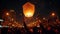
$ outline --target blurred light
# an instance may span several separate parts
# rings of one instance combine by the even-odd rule
[[[0,21],[3,21],[3,19],[0,19]]]
[[[17,22],[15,21],[13,22],[17,24]]]
[[[14,20],[12,17],[12,22]]]
[[[2,27],[0,24],[0,29]]]
[[[1,26],[4,27],[10,27],[8,26]]]
[[[52,16],[55,16],[55,13],[52,13]]]
[[[27,17],[32,17],[34,15],[35,7],[34,5],[28,2],[27,3],[23,5],[23,12],[26,18]]]
[[[0,28],[5,27],[10,27],[8,26],[1,26],[0,24]]]
[[[23,28],[25,27],[23,26],[22,26]]]
[[[12,26],[15,26],[13,23]]]
[[[52,27],[48,27],[48,30],[52,29],[50,28]]]
[[[12,26],[9,27],[12,28]]]
[[[44,21],[46,18],[43,18]]]
[[[34,25],[36,23],[31,23]]]
[[[7,17],[9,14],[10,13],[6,13]]]
[[[39,27],[40,27],[40,25],[36,26]]]
[[[28,17],[32,17],[32,14],[29,10],[28,13],[27,12],[25,16]]]
[[[33,32],[33,29],[30,29],[31,32]]]

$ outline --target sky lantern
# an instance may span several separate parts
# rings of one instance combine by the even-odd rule
[[[24,4],[23,7],[23,12],[25,17],[32,17],[34,14],[35,10],[35,6],[29,2],[28,2]]]
[[[57,17],[57,12],[53,11],[50,12],[50,17]]]
[[[6,15],[8,16],[9,14],[7,11]]]
[[[52,16],[55,16],[55,13],[52,13]]]

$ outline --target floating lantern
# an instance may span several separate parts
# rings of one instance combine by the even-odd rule
[[[25,17],[32,17],[34,14],[35,10],[35,6],[29,2],[28,2],[24,4],[23,7],[23,12]]]
[[[55,16],[55,13],[52,13],[52,16]]]

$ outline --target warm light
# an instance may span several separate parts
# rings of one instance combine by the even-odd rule
[[[12,26],[15,26],[13,23]]]
[[[52,16],[55,16],[55,13],[52,13]]]
[[[6,15],[9,15],[9,13],[6,13]]]
[[[23,12],[26,18],[27,17],[32,17],[34,15],[35,7],[34,5],[28,2],[27,3],[23,5]]]
[[[23,28],[25,27],[23,26],[22,26]]]
[[[37,26],[38,27],[40,27],[39,23]]]
[[[15,19],[12,18],[11,20],[13,21]]]
[[[31,12],[28,11],[25,16],[28,17],[32,17],[33,16]]]
[[[43,18],[44,21],[46,18]]]

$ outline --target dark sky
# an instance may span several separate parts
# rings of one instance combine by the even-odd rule
[[[34,9],[36,9],[35,12],[35,13],[39,13],[44,16],[48,15],[50,11],[51,13],[52,9],[53,11],[57,12],[57,13],[60,17],[59,12],[60,14],[60,1],[58,0],[51,0],[53,1],[49,0],[0,0],[0,10],[3,10],[4,8],[8,9],[12,9],[16,11],[18,16],[19,13],[22,13],[22,5],[29,1],[30,2],[34,4],[36,8]]]

